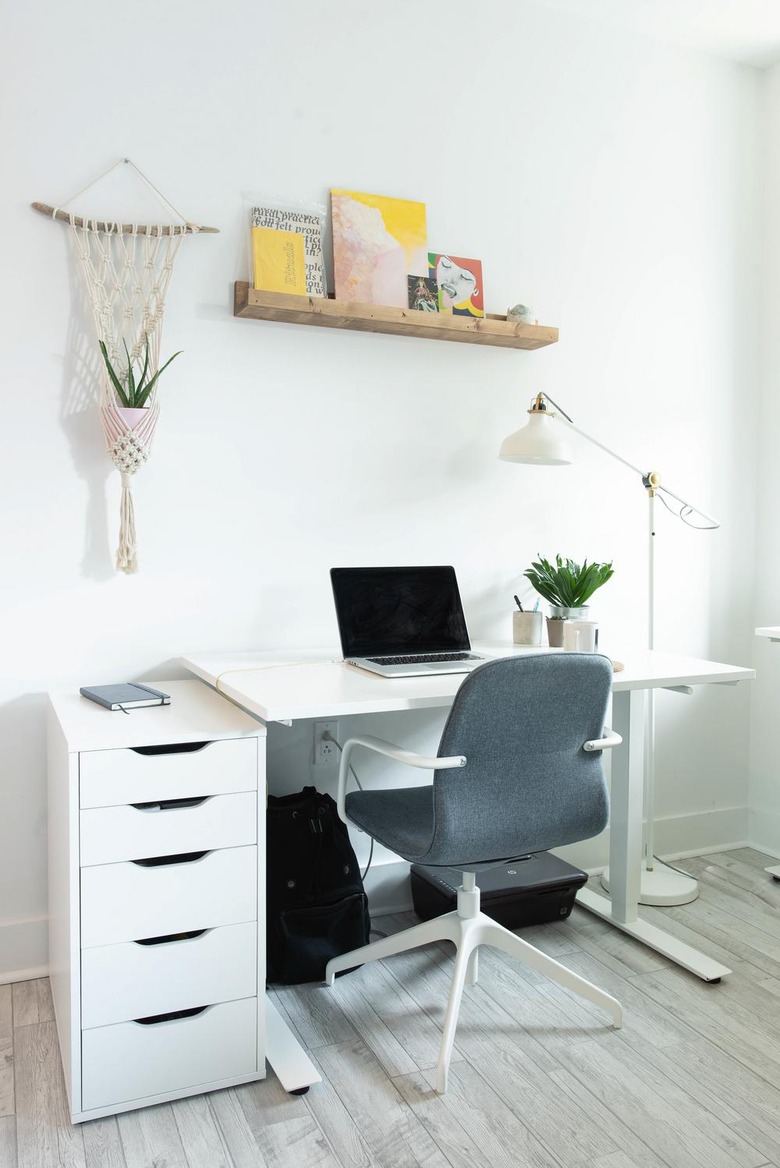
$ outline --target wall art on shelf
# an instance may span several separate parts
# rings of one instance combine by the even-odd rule
[[[322,240],[322,220],[320,215],[299,210],[268,206],[253,206],[251,212],[252,253],[254,288],[261,290],[324,297],[326,293],[324,275]]]
[[[429,277],[409,275],[407,279],[408,285],[408,307],[415,310],[429,312],[439,312],[439,305],[438,286],[436,280]]]
[[[335,295],[337,300],[409,308],[407,277],[427,273],[428,264],[426,214],[425,204],[386,196],[335,189],[331,191]]]
[[[429,253],[428,258],[429,275],[437,281],[439,292],[439,311],[469,317],[484,317],[484,295],[482,275],[482,264],[480,260],[457,257],[451,254]]]

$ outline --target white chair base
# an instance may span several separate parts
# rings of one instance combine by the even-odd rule
[[[606,1010],[616,1028],[622,1027],[622,1008],[616,999],[568,969],[480,911],[478,887],[467,888],[466,879],[458,895],[458,909],[330,960],[326,966],[325,983],[333,986],[335,973],[440,940],[450,940],[456,947],[455,965],[444,1024],[437,1073],[437,1092],[446,1093],[449,1066],[464,985],[476,983],[478,974],[478,946],[488,944],[512,956],[566,988]]]

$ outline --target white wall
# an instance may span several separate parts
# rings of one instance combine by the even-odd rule
[[[576,465],[563,471],[508,466],[495,460],[501,438],[519,425],[535,391],[546,388],[582,426],[724,520],[718,533],[693,533],[662,512],[659,521],[657,647],[746,664],[751,654],[750,565],[753,557],[755,326],[755,137],[758,73],[668,48],[521,0],[431,6],[295,1],[117,5],[77,0],[63,7],[34,0],[6,11],[0,72],[7,94],[0,203],[5,231],[0,382],[5,388],[0,523],[4,542],[0,819],[0,973],[44,963],[45,865],[43,694],[49,688],[170,674],[186,651],[334,644],[337,637],[326,569],[341,562],[454,562],[475,638],[510,638],[512,596],[536,552],[615,560],[616,575],[593,605],[614,656],[643,640],[646,602],[644,494],[629,474],[583,443]],[[231,316],[232,283],[248,276],[245,192],[325,203],[331,185],[425,200],[431,247],[483,258],[488,310],[531,299],[540,321],[561,327],[559,345],[527,353],[237,320]],[[112,571],[120,483],[105,455],[94,402],[98,358],[65,228],[32,213],[31,200],[60,203],[119,157],[131,157],[187,217],[221,228],[221,235],[186,240],[173,275],[162,352],[184,351],[162,380],[162,415],[152,459],[135,480],[142,571],[128,578]],[[749,686],[659,701],[658,845],[665,851],[735,842],[747,834],[745,763]],[[272,781],[287,787],[309,781],[304,734],[272,748]],[[127,168],[83,209],[120,217],[135,212]]]
[[[776,626],[780,621],[780,596],[777,583],[780,575],[780,534],[777,523],[777,502],[780,485],[777,445],[780,428],[780,338],[776,324],[780,305],[780,227],[776,213],[780,196],[780,164],[776,146],[780,129],[780,65],[764,74],[760,146],[762,161],[762,233],[764,241],[762,273],[763,339],[762,393],[755,418],[759,466],[753,626]],[[752,710],[750,765],[750,834],[757,847],[780,856],[780,725],[777,696],[780,691],[780,646],[762,638],[755,641],[754,654],[757,673]]]

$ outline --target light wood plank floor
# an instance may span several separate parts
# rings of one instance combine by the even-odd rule
[[[0,987],[0,1168],[413,1168],[780,1168],[780,886],[762,871],[769,858],[747,849],[688,860],[682,865],[700,879],[700,899],[679,909],[643,909],[643,915],[727,964],[735,971],[719,985],[706,985],[579,908],[564,922],[523,931],[523,936],[620,999],[626,1012],[623,1031],[612,1031],[601,1012],[492,951],[482,953],[479,986],[466,990],[447,1096],[438,1097],[432,1087],[450,962],[447,945],[401,955],[339,979],[332,991],[318,985],[277,989],[274,997],[310,1052],[325,1080],[300,1097],[288,1096],[275,1079],[79,1125],[69,1125],[47,979]],[[376,923],[390,932],[414,921],[410,914]]]

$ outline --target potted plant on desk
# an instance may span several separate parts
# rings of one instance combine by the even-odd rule
[[[588,601],[595,591],[610,579],[614,571],[611,562],[604,564],[588,563],[587,559],[580,565],[573,560],[556,555],[554,563],[540,556],[524,573],[534,589],[550,606],[550,615],[547,620],[548,640],[551,647],[560,647],[563,642],[563,622],[567,619],[585,619],[588,613]]]

